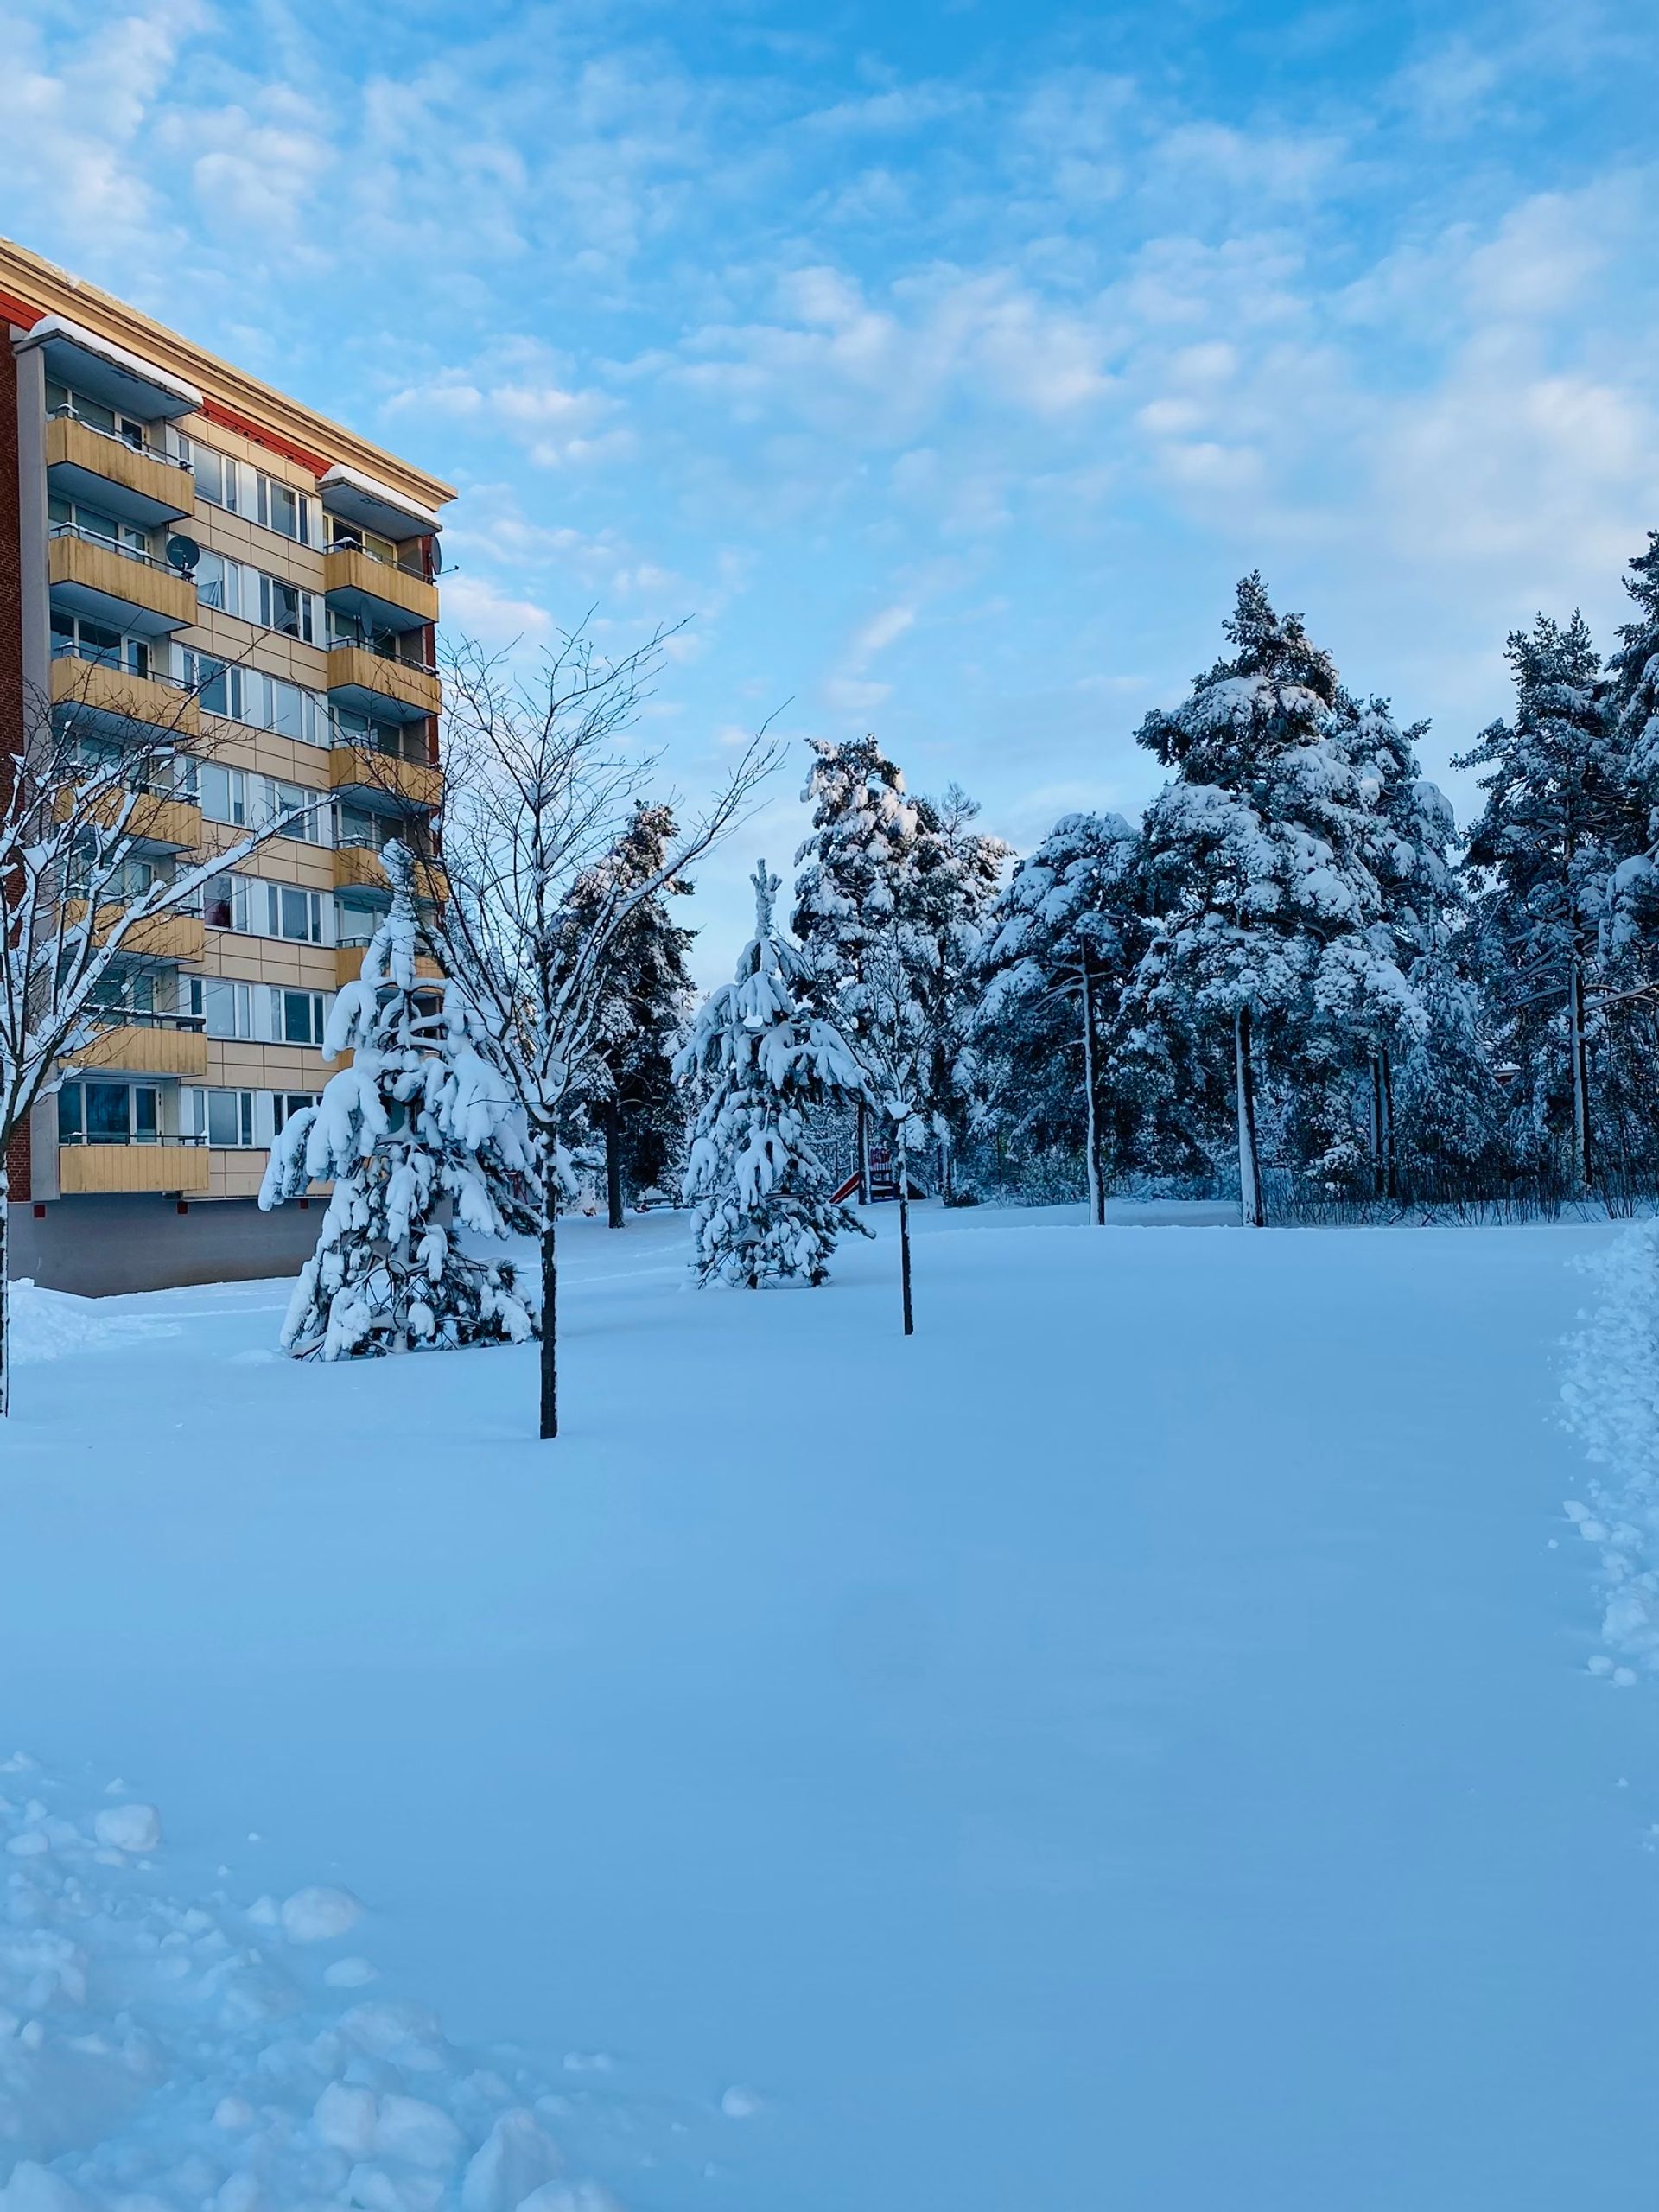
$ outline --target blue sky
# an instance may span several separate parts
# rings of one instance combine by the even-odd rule
[[[608,641],[692,615],[652,710],[651,738],[683,792],[704,789],[744,732],[782,702],[790,737],[875,728],[920,789],[957,779],[983,799],[987,823],[1027,845],[1071,805],[1141,806],[1156,781],[1133,729],[1213,656],[1235,576],[1256,564],[1360,688],[1434,722],[1426,756],[1435,772],[1504,702],[1503,633],[1540,608],[1584,607],[1605,642],[1623,612],[1618,569],[1659,518],[1659,157],[1652,118],[1659,22],[1650,4],[1249,5],[1191,0],[1085,10],[1027,4],[452,6],[0,3],[0,227],[463,486],[448,536],[450,620],[492,645],[537,640],[592,607]],[[709,873],[699,903],[706,975],[730,962],[755,850],[786,864],[799,833],[800,745],[765,815]]]

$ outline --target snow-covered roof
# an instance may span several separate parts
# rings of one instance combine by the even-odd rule
[[[320,478],[320,487],[326,509],[396,540],[415,535],[436,533],[443,527],[437,515],[419,502],[385,486],[378,480],[345,464],[334,464]]]
[[[181,378],[67,318],[54,314],[43,316],[16,346],[17,352],[44,346],[54,373],[88,396],[146,417],[169,416],[201,410],[205,401],[200,391]]]

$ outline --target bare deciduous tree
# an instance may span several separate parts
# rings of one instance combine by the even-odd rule
[[[9,1406],[8,1159],[10,1142],[57,1081],[64,1058],[86,1052],[101,1034],[131,1017],[105,1002],[119,965],[151,950],[157,923],[199,909],[203,886],[301,818],[304,808],[279,814],[223,849],[196,854],[161,870],[142,858],[154,845],[158,810],[188,795],[189,760],[212,749],[195,734],[195,691],[177,685],[160,718],[105,677],[93,693],[92,666],[67,697],[27,692],[16,738],[0,759],[0,1416]]]
[[[535,683],[517,682],[502,660],[465,643],[449,652],[442,866],[448,883],[427,926],[442,965],[474,1004],[500,1074],[527,1114],[537,1163],[542,1261],[541,1436],[557,1435],[556,1218],[562,1190],[560,1127],[594,1040],[613,940],[639,907],[685,873],[741,820],[778,757],[762,726],[703,811],[677,836],[650,874],[592,873],[616,843],[657,764],[626,741],[661,667],[670,632],[658,631],[634,651],[611,658],[579,627],[549,652]]]

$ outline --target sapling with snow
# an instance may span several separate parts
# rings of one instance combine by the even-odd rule
[[[831,1174],[810,1142],[809,1116],[827,1100],[861,1101],[867,1094],[859,1064],[837,1027],[814,1008],[807,959],[775,925],[774,901],[779,881],[761,861],[755,874],[755,932],[741,951],[733,982],[710,995],[675,1066],[683,1081],[700,1084],[702,1094],[684,1177],[684,1194],[697,1213],[694,1264],[700,1281],[757,1287],[768,1280],[822,1284],[836,1243],[843,1233],[869,1233],[856,1214],[833,1199]]]
[[[536,1290],[510,1257],[480,1255],[472,1240],[499,1241],[527,1221],[522,1196],[534,1165],[523,1110],[480,1050],[477,1014],[459,986],[420,975],[414,855],[395,841],[382,851],[392,901],[365,954],[360,976],[338,993],[325,1033],[324,1058],[352,1053],[352,1064],[331,1077],[318,1105],[294,1114],[276,1137],[259,1196],[265,1210],[302,1195],[315,1181],[334,1183],[315,1251],[298,1277],[282,1332],[282,1348],[295,1357],[334,1360],[474,1344],[525,1341],[537,1332]]]
[[[577,631],[545,655],[538,681],[520,684],[478,648],[463,645],[448,657],[449,715],[442,843],[448,891],[428,925],[442,964],[480,1014],[480,1046],[527,1118],[538,1200],[541,1277],[540,1435],[557,1435],[557,1220],[563,1189],[562,1128],[573,1111],[610,1001],[612,952],[634,918],[730,831],[776,760],[762,726],[702,813],[667,842],[653,866],[594,874],[624,835],[654,765],[626,742],[664,659],[665,632],[613,660]]]

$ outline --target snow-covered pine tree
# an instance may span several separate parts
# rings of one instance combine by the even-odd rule
[[[1382,897],[1382,924],[1412,994],[1409,1002],[1385,1000],[1361,1009],[1361,1026],[1370,1047],[1365,1120],[1375,1195],[1398,1196],[1402,1147],[1420,1170],[1469,1169],[1491,1158],[1500,1135],[1503,1099],[1491,1065],[1482,996],[1468,966],[1471,939],[1461,883],[1451,854],[1459,839],[1452,809],[1440,789],[1421,773],[1417,753],[1428,725],[1399,728],[1385,699],[1374,698],[1354,710],[1350,750],[1361,779],[1375,784],[1377,830],[1367,849]]]
[[[690,880],[673,877],[633,908],[607,950],[594,1041],[581,1080],[586,1114],[605,1146],[609,1226],[625,1226],[624,1188],[647,1189],[668,1176],[683,1137],[683,1104],[672,1069],[696,996],[687,962],[694,932],[671,918],[670,898],[691,892]],[[570,906],[579,928],[586,925],[620,880],[630,889],[658,878],[678,831],[671,808],[661,803],[640,800],[626,830],[602,863],[575,887]]]
[[[981,810],[977,803],[953,782],[939,800],[918,802],[919,831],[902,902],[914,994],[925,1009],[930,1060],[921,1077],[918,1102],[938,1147],[940,1196],[951,1198],[955,1152],[966,1128],[971,1104],[979,997],[978,970],[1011,848],[1000,838],[974,827]]]
[[[801,798],[813,806],[812,833],[798,849],[792,931],[806,959],[818,1009],[855,1045],[865,1009],[865,952],[871,930],[905,908],[923,818],[918,804],[906,794],[902,773],[868,734],[846,741],[810,740],[815,759]],[[869,1201],[867,1107],[857,1105],[857,1146],[861,1203]]]
[[[274,1145],[258,1202],[267,1211],[323,1180],[334,1184],[315,1253],[297,1280],[281,1337],[282,1348],[295,1357],[339,1359],[489,1342],[522,1342],[536,1334],[538,1306],[532,1282],[507,1258],[483,1258],[468,1248],[467,1236],[495,1239],[535,1226],[533,1213],[518,1195],[534,1165],[522,1110],[475,1046],[475,1015],[457,987],[419,977],[413,855],[394,842],[381,855],[392,889],[391,907],[365,951],[360,976],[338,993],[327,1029],[324,1058],[352,1052],[352,1064],[329,1078],[320,1104],[292,1116]]]
[[[1081,1102],[1082,1137],[1091,1220],[1103,1225],[1105,1216],[1102,1066],[1106,1034],[1146,937],[1136,896],[1140,837],[1122,816],[1110,813],[1070,813],[1017,866],[997,905],[980,965],[980,1027],[1011,1069],[1009,1090],[1028,1109],[1057,1075],[1065,1092]]]
[[[844,1232],[869,1233],[857,1216],[831,1199],[832,1179],[809,1141],[808,1115],[830,1097],[857,1099],[865,1092],[860,1067],[838,1029],[811,1004],[811,978],[803,953],[778,931],[772,909],[779,881],[761,861],[753,879],[756,895],[755,931],[738,962],[734,982],[710,995],[675,1066],[680,1080],[699,1084],[702,1092],[684,1179],[685,1197],[696,1209],[696,1269],[701,1281],[755,1287],[770,1279],[822,1283],[834,1245]]]
[[[1366,1008],[1394,1004],[1402,1019],[1422,1020],[1384,928],[1381,888],[1367,857],[1376,830],[1375,781],[1357,770],[1337,671],[1294,615],[1277,615],[1256,573],[1240,582],[1235,611],[1224,627],[1234,651],[1195,682],[1190,699],[1173,714],[1153,711],[1137,736],[1175,774],[1146,813],[1141,849],[1155,927],[1125,996],[1118,1029],[1126,1048],[1137,1049],[1137,1031],[1166,1024],[1217,1046],[1223,1025],[1231,1032],[1232,1094],[1243,1220],[1255,1226],[1266,1222],[1257,1124],[1257,1033],[1275,1052],[1290,1102],[1308,1082],[1328,1085],[1345,1051],[1350,1067],[1363,1047],[1351,1027]]]
[[[1515,720],[1491,723],[1457,766],[1484,770],[1485,808],[1471,832],[1466,855],[1484,978],[1494,1005],[1503,1050],[1517,1065],[1523,1149],[1570,1136],[1569,1179],[1580,1189],[1594,1180],[1596,1114],[1591,1084],[1592,995],[1601,981],[1601,927],[1619,866],[1643,841],[1642,810],[1598,653],[1581,615],[1564,625],[1541,614],[1530,631],[1511,632],[1507,648],[1517,689]]]

